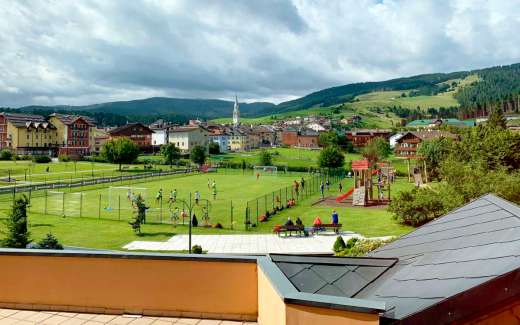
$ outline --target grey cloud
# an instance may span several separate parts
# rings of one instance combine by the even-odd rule
[[[158,0],[124,1],[85,0],[81,1],[39,1],[21,2],[0,0],[0,45],[0,106],[18,106],[30,104],[85,104],[113,100],[124,100],[154,96],[227,98],[236,93],[243,99],[273,99],[278,101],[302,95],[318,89],[353,82],[383,79],[422,73],[476,68],[519,61],[520,22],[517,14],[520,10],[520,2],[495,0],[478,2],[462,0],[441,3],[435,0],[378,1],[374,0],[352,1],[275,0],[255,1],[191,1],[187,0],[169,1]]]

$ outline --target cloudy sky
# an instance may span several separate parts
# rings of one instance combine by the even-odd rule
[[[67,104],[74,105],[162,96],[193,98],[231,98],[236,92],[243,101],[266,100],[277,102],[297,97],[319,89],[354,82],[379,80],[430,72],[444,72],[520,62],[520,0],[461,0],[457,1],[429,0],[380,1],[372,0],[220,0],[210,1],[156,0],[28,1],[0,0],[0,106],[14,107],[31,104]]]

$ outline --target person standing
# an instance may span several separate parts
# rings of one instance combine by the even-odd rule
[[[306,190],[305,189],[305,180],[302,176],[301,180],[300,184],[301,184],[302,191]]]
[[[195,202],[197,206],[199,203],[200,197],[200,193],[197,189],[197,192],[196,190],[194,196],[195,198]]]
[[[343,183],[339,182],[339,192],[341,193],[343,188],[342,184]]]
[[[324,198],[324,185],[323,181],[321,181],[320,188],[321,196],[323,200]]]
[[[331,218],[332,220],[332,224],[335,225],[339,224],[339,216],[337,212],[335,211],[337,210],[333,210]]]

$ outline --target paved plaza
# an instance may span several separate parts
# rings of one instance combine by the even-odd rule
[[[192,245],[199,245],[210,253],[252,254],[283,253],[331,253],[334,241],[336,240],[337,235],[333,233],[328,234],[316,235],[307,237],[297,236],[280,237],[274,234],[228,235],[192,235]],[[162,242],[156,241],[135,241],[128,244],[123,248],[130,250],[146,250],[161,251],[186,250],[188,246],[188,235],[174,235],[167,241]],[[363,236],[350,232],[343,232],[341,235],[345,241],[354,236],[361,238]]]

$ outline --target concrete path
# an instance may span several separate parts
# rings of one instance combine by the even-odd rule
[[[289,237],[280,237],[274,234],[250,235],[192,235],[192,245],[199,245],[210,253],[254,254],[279,253],[331,253],[334,241],[338,235],[331,233],[305,237],[299,237],[295,236]],[[168,250],[186,250],[188,247],[188,235],[175,235],[167,241],[163,242],[153,241],[133,241],[122,248],[130,250],[151,250],[155,251]],[[345,241],[355,236],[361,238],[363,236],[350,232],[343,232],[341,235]]]

